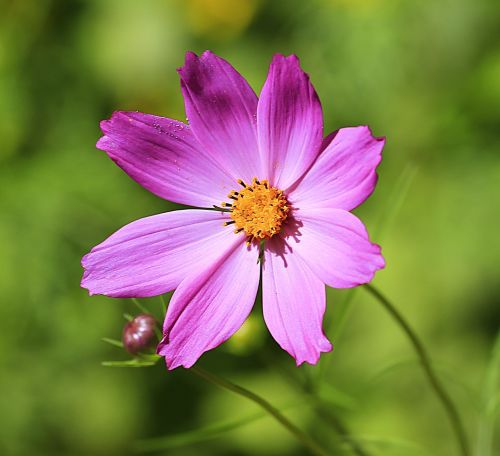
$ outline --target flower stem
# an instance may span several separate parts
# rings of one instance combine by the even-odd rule
[[[314,456],[326,456],[329,454],[323,449],[311,438],[291,422],[278,410],[263,398],[252,392],[244,388],[197,367],[192,367],[190,370],[197,375],[207,381],[244,397],[256,403],[272,416],[302,443]]]
[[[414,331],[403,317],[385,296],[373,286],[369,284],[363,285],[386,309],[401,327],[408,337],[416,352],[429,382],[442,404],[446,412],[459,444],[462,456],[469,456],[470,454],[467,438],[460,416],[452,400],[444,388],[433,369],[429,356],[422,343]]]

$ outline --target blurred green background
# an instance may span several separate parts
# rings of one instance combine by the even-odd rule
[[[0,1],[0,455],[125,455],[134,453],[137,440],[171,435],[253,417],[247,424],[200,443],[172,439],[157,443],[163,455],[302,455],[305,450],[272,419],[252,416],[260,410],[244,399],[206,383],[186,370],[167,372],[163,364],[147,369],[102,368],[101,361],[127,359],[126,353],[101,341],[102,337],[120,338],[124,312],[137,312],[131,301],[89,296],[79,286],[81,256],[121,226],[133,220],[174,208],[134,183],[94,145],[100,134],[98,124],[115,110],[138,110],[180,119],[185,117],[176,68],[182,65],[185,51],[210,49],[229,60],[259,93],[273,52],[298,54],[323,102],[327,132],[348,125],[370,124],[375,134],[388,136],[377,191],[357,212],[383,250],[388,264],[373,282],[390,297],[422,337],[449,392],[460,408],[475,455],[500,454],[499,439],[486,451],[495,436],[494,419],[498,397],[492,349],[499,326],[500,265],[500,3],[496,0],[436,0],[428,3],[405,0],[322,0],[300,1],[229,0],[145,1],[117,0]],[[355,454],[337,427],[314,413],[314,402],[289,379],[314,383],[320,371],[324,382],[320,390],[330,411],[370,455],[454,455],[457,449],[446,416],[426,382],[410,345],[387,312],[362,288],[354,294],[330,289],[327,320],[335,348],[318,366],[296,369],[293,360],[276,346],[263,326],[259,304],[249,324],[231,341],[203,356],[199,364],[262,395],[336,454]],[[159,316],[159,299],[141,301]]]

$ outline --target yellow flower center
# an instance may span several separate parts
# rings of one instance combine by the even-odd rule
[[[236,228],[234,233],[238,233],[244,230],[246,235],[249,236],[248,243],[255,239],[259,240],[270,238],[274,235],[280,232],[281,228],[289,213],[289,205],[286,198],[281,190],[271,186],[267,180],[258,181],[255,177],[251,185],[246,184],[241,180],[237,181],[244,188],[239,191],[233,191],[227,196],[235,201],[232,204],[222,203],[222,207],[230,207],[232,222],[226,222],[226,225],[234,223]]]

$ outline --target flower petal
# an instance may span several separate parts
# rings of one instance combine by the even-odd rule
[[[381,154],[386,138],[377,138],[373,136],[369,128],[365,126],[340,129],[329,136],[325,141],[326,146],[310,169],[300,181],[289,192],[289,200],[296,207],[327,207],[343,209],[350,211],[367,199],[375,188],[377,177],[375,170],[381,160]]]
[[[225,341],[240,328],[252,309],[258,288],[259,279],[258,248],[254,246],[249,248],[243,242],[240,236],[214,263],[203,272],[194,274],[184,280],[176,290],[169,305],[163,331],[164,337],[158,348],[158,353],[165,357],[168,368],[173,369],[181,365],[187,368],[191,367],[203,353],[217,346]]]
[[[226,195],[234,186],[234,180],[213,160],[207,156],[187,125],[171,119],[135,112],[115,112],[111,119],[101,122],[101,128],[105,135],[97,142],[97,147],[105,152],[130,176],[149,191],[165,199],[178,203],[202,207],[210,207],[227,199]]]
[[[308,265],[321,281],[334,288],[348,288],[370,282],[377,270],[382,269],[385,265],[379,246],[370,242],[366,229],[361,221],[354,215],[344,210],[327,208],[302,210],[296,212],[297,228],[295,233],[288,233],[286,240],[289,249],[303,258]]]
[[[317,364],[321,352],[327,352],[331,350],[332,346],[322,331],[322,324],[326,303],[325,286],[298,255],[285,251],[283,242],[279,239],[273,238],[267,242],[263,267],[263,310],[266,323],[272,335],[282,348],[295,358],[297,365],[307,362],[311,364]]]
[[[229,218],[221,212],[203,210],[182,210],[152,216],[135,221],[122,228],[96,247],[81,260],[85,270],[81,285],[89,290],[90,294],[102,294],[114,297],[143,297],[163,294],[177,287],[184,278],[195,272],[208,267],[233,240],[235,236],[230,227],[223,227],[223,222]]]
[[[185,102],[186,113],[193,131],[199,142],[204,146],[214,159],[230,173],[234,180],[240,178],[248,182],[255,176],[261,176],[260,161],[258,153],[256,130],[257,97],[243,77],[227,62],[209,51],[205,51],[200,57],[191,52],[186,53],[185,65],[178,70],[181,78],[181,87]]]
[[[321,105],[318,97],[307,75],[300,67],[299,59],[294,55],[287,57],[277,54],[271,63],[267,79],[261,93],[258,108],[257,121],[260,153],[266,160],[268,165],[267,176],[273,185],[285,190],[290,186],[307,170],[318,154],[322,142],[323,128],[323,121]]]

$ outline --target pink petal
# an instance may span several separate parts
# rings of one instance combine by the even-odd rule
[[[257,119],[260,152],[263,157],[267,157],[268,170],[267,175],[273,185],[285,190],[291,185],[307,170],[318,154],[322,141],[323,121],[321,104],[308,76],[300,67],[299,59],[294,55],[287,57],[278,54],[274,56],[268,75],[259,100]]]
[[[229,249],[225,249],[216,261],[203,272],[191,275],[182,282],[175,292],[169,305],[164,327],[164,337],[158,348],[158,353],[166,358],[167,367],[172,370],[178,366],[191,367],[203,353],[217,346],[225,341],[240,328],[252,309],[258,288],[259,278],[258,249],[254,246],[248,248],[240,236]]]
[[[307,362],[311,364],[317,364],[321,352],[327,352],[331,350],[332,346],[322,331],[322,323],[326,304],[325,286],[298,255],[286,251],[284,244],[280,239],[273,238],[267,242],[263,267],[263,310],[266,323],[272,335],[282,348],[295,358],[297,365]]]
[[[111,119],[101,122],[101,128],[105,135],[97,142],[97,147],[107,153],[124,171],[145,188],[160,197],[177,203],[202,207],[211,207],[227,199],[226,195],[235,185],[233,179],[203,151],[201,145],[197,142],[188,126],[180,122],[166,118],[135,112],[115,112]]]
[[[223,222],[229,218],[220,212],[204,210],[181,210],[153,216],[134,221],[122,228],[96,247],[81,260],[85,270],[81,285],[89,290],[90,294],[102,294],[114,297],[144,297],[162,294],[176,288],[185,277],[198,271],[207,268],[236,237],[230,227],[224,227]]]
[[[239,178],[248,181],[261,175],[261,170],[256,137],[256,125],[257,97],[243,77],[227,62],[209,51],[205,51],[200,57],[191,52],[186,53],[185,65],[178,70],[181,78],[181,86],[185,102],[186,113],[195,136],[211,155],[235,180]]]
[[[286,239],[287,248],[302,257],[311,269],[321,281],[334,288],[348,288],[370,282],[377,270],[384,268],[385,263],[379,246],[370,242],[366,229],[361,221],[354,215],[344,210],[324,208],[326,209],[310,209],[297,211],[295,215],[297,220],[294,234],[289,227]]]
[[[325,141],[326,146],[310,169],[294,188],[289,190],[289,200],[297,208],[314,207],[327,207],[352,210],[368,198],[375,188],[377,177],[375,170],[381,160],[381,154],[386,138],[377,138],[373,136],[369,128],[365,126],[340,129],[329,136]]]

